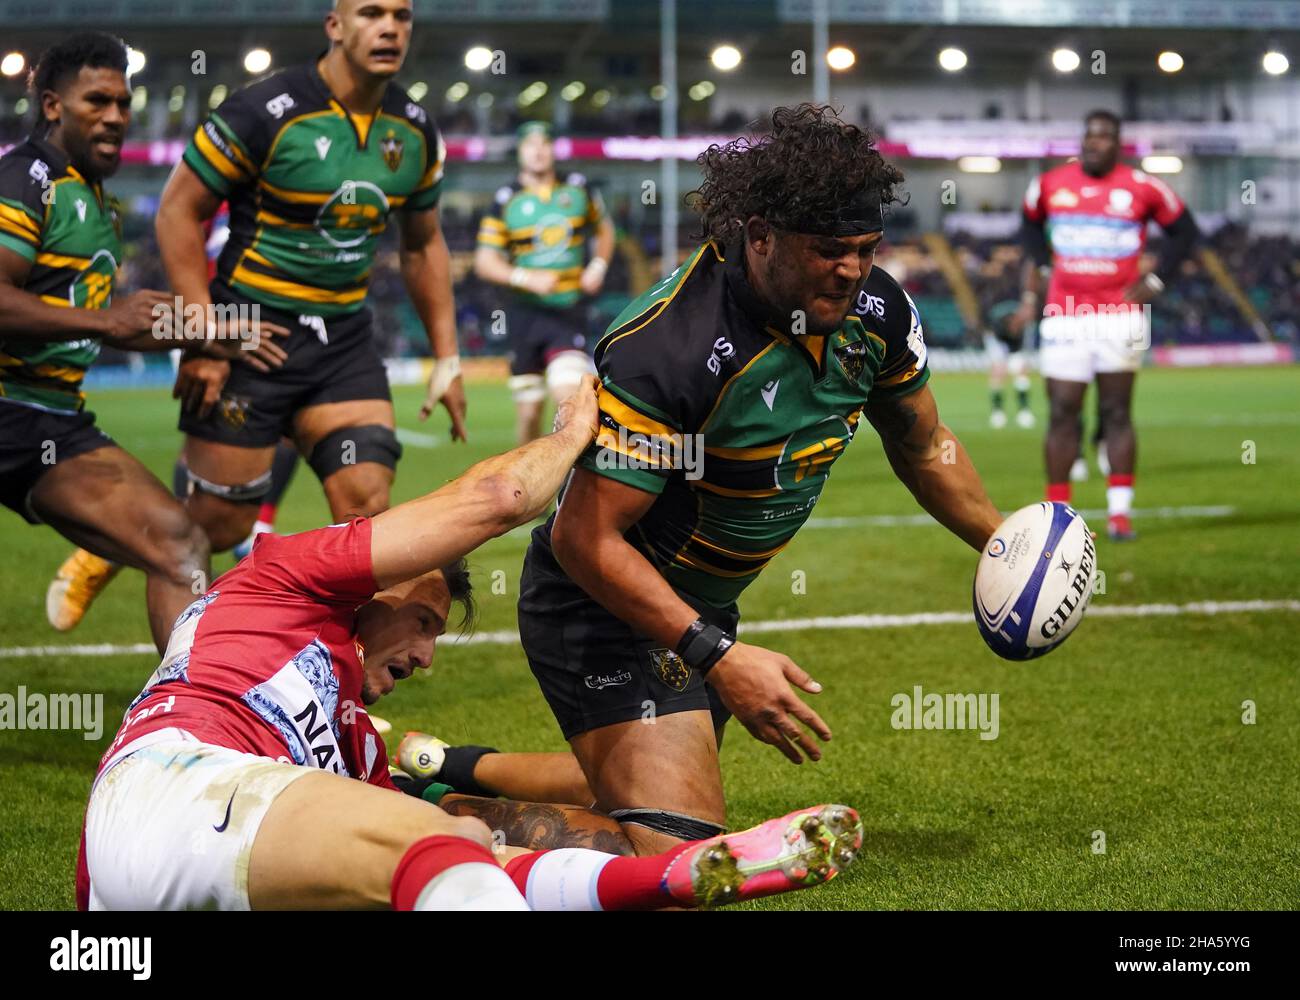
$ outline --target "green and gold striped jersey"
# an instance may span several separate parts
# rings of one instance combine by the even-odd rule
[[[714,607],[728,608],[808,519],[835,462],[854,435],[868,399],[882,395],[902,395],[918,390],[929,380],[922,326],[911,298],[884,270],[874,268],[839,329],[827,336],[793,336],[774,327],[744,274],[742,249],[723,250],[711,242],[700,248],[672,275],[637,299],[617,318],[594,352],[600,379],[600,429],[595,443],[580,460],[581,467],[657,495],[653,505],[626,535],[674,587]]]
[[[556,271],[558,275],[555,290],[544,296],[514,289],[514,294],[525,303],[562,309],[573,305],[580,299],[579,281],[585,262],[584,244],[607,214],[599,194],[589,188],[582,174],[571,173],[564,182],[551,185],[524,186],[517,182],[501,187],[496,194],[493,208],[481,219],[476,245],[499,251],[508,257],[512,265]]]
[[[363,308],[377,242],[394,210],[428,210],[439,203],[446,147],[426,111],[391,82],[375,115],[350,115],[332,95],[314,63],[276,73],[229,96],[198,129],[184,154],[184,161],[214,193],[230,202],[230,237],[218,261],[217,278],[246,299],[290,313],[340,316]]]
[[[33,137],[0,158],[0,245],[32,263],[24,288],[51,306],[102,310],[110,304],[119,265],[122,259],[121,216],[117,203],[105,194],[100,183],[87,181],[70,163],[66,154],[46,141]],[[97,338],[45,343],[9,333],[0,339],[0,398],[58,411],[79,411],[84,405],[82,386],[85,371],[97,358],[102,342]]]

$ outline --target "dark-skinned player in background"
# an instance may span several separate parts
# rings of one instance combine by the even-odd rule
[[[1120,162],[1120,118],[1101,109],[1087,115],[1080,157],[1034,179],[1024,199],[1022,232],[1026,255],[1021,306],[1008,322],[1015,333],[1039,317],[1040,369],[1046,383],[1051,413],[1044,446],[1048,500],[1071,502],[1071,469],[1080,453],[1082,430],[1081,412],[1088,385],[1095,381],[1108,471],[1108,536],[1118,542],[1135,538],[1131,520],[1136,462],[1136,436],[1131,415],[1135,378],[1151,336],[1149,303],[1173,278],[1199,236],[1190,211],[1164,181]],[[1165,248],[1154,271],[1139,276],[1139,263],[1151,219],[1165,229]],[[1041,294],[1041,270],[1050,263],[1051,277],[1045,301]]]
[[[175,618],[208,585],[208,541],[172,494],[138,461],[96,426],[94,414],[85,410],[84,375],[104,344],[127,351],[163,351],[178,346],[182,333],[170,294],[149,289],[114,298],[122,250],[119,209],[102,184],[117,171],[131,115],[126,46],[121,40],[98,32],[72,35],[42,54],[31,81],[38,122],[30,138],[0,159],[0,501],[33,523],[43,522],[100,557],[135,566],[146,573],[149,624],[155,644],[163,650]],[[195,350],[210,358],[239,358],[263,372],[284,360],[283,352],[267,337],[252,351],[250,342],[234,339],[205,341]]]
[[[280,438],[290,437],[319,478],[334,521],[386,510],[400,450],[386,371],[374,343],[366,297],[377,241],[390,222],[398,226],[401,275],[436,358],[421,419],[442,404],[450,414],[453,438],[464,438],[465,399],[457,345],[449,254],[438,217],[445,149],[431,116],[395,81],[410,47],[414,10],[411,0],[338,0],[323,22],[330,49],[309,63],[272,74],[232,94],[201,124],[163,191],[156,220],[159,249],[172,287],[185,303],[237,308],[236,325],[256,309],[265,330],[285,333],[286,364],[274,373],[256,373],[197,356],[182,360],[177,380],[191,516],[207,533],[213,552],[227,550],[247,538],[271,484],[273,458]],[[230,205],[230,234],[210,283],[203,226],[226,200]],[[112,573],[68,584],[88,604]]]

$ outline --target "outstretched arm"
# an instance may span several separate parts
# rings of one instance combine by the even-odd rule
[[[885,452],[896,475],[929,514],[972,547],[979,551],[1003,519],[985,491],[978,474],[958,439],[939,418],[936,402],[929,387],[925,386],[906,396],[880,396],[868,400],[866,415],[881,437]]]
[[[597,413],[594,377],[587,376],[580,390],[558,407],[555,432],[522,447],[476,464],[460,477],[435,492],[386,511],[373,519],[371,542],[373,573],[382,590],[450,563],[477,548],[482,543],[534,518],[548,506],[575,462],[594,437]]]
[[[434,368],[425,402],[420,411],[420,419],[425,421],[439,403],[446,407],[451,420],[453,440],[465,440],[465,422],[466,400],[461,374],[449,251],[440,223],[439,209],[435,207],[419,212],[400,213],[400,266],[404,284],[428,337],[434,358]]]

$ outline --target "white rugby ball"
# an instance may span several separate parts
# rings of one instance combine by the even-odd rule
[[[973,589],[973,605],[978,628],[987,645],[1002,658],[1024,660],[1043,655],[1062,643],[1075,630],[1092,596],[1097,570],[1095,544],[1084,519],[1066,503],[1044,501],[1022,508],[1003,521],[984,548],[976,572]]]

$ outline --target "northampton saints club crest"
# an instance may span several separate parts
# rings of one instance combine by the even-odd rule
[[[864,370],[867,350],[864,342],[859,340],[847,343],[840,343],[834,349],[834,353],[849,380],[856,383]]]
[[[404,141],[396,136],[394,131],[390,129],[382,140],[380,146],[382,155],[385,163],[391,171],[396,172],[400,166],[404,150]]]
[[[665,648],[649,650],[649,656],[651,665],[659,679],[670,688],[676,691],[683,691],[689,682],[691,674],[691,668],[673,652]]]
[[[232,396],[223,394],[219,400],[218,409],[221,419],[232,428],[237,429],[244,427],[251,399],[247,397]]]

